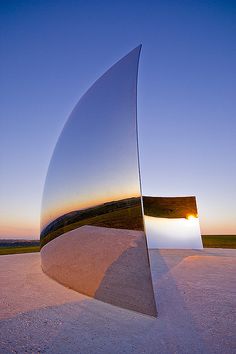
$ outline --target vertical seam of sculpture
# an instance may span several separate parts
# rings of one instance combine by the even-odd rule
[[[136,76],[136,90],[135,94],[136,98],[135,111],[136,123],[137,149],[138,170],[139,176],[139,180],[141,199],[141,204],[143,219],[143,226],[145,235],[146,235],[145,239],[147,256],[149,265],[151,268],[149,255],[148,251],[148,247],[146,229],[144,217],[144,209],[143,198],[142,187],[141,168],[140,164],[139,145],[139,133],[138,124],[137,113],[138,109],[137,104],[138,100],[137,99],[137,95],[138,77],[138,71],[137,69]],[[140,55],[140,54],[142,46],[140,45],[139,57],[138,58],[138,64],[137,64],[139,67]]]
[[[51,159],[45,183],[42,205],[41,224],[41,260],[43,272],[59,282],[79,292],[107,303],[153,316],[157,314],[152,282],[144,223],[140,174],[138,142],[137,103],[137,88],[138,68],[141,45],[133,50],[114,65],[99,78],[81,98],[68,119],[58,140]]]

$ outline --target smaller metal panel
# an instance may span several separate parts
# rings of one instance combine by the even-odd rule
[[[146,231],[148,246],[150,248],[169,248],[190,249],[194,248],[199,249],[203,248],[202,244],[200,228],[197,209],[196,199],[194,196],[182,197],[156,197],[144,196],[143,198],[145,227]]]

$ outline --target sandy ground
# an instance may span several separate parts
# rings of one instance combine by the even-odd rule
[[[1,286],[0,295],[0,353],[119,353],[158,353],[162,354],[185,353],[212,353],[229,354],[236,353],[235,337],[236,329],[236,284],[235,280],[236,268],[236,250],[209,249],[200,251],[180,250],[150,250],[152,273],[156,300],[159,314],[157,319],[113,306],[77,293],[60,285],[48,277],[40,269],[40,254],[29,254],[0,256],[0,282]]]

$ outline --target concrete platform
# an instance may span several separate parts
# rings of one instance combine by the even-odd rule
[[[158,311],[158,319],[113,306],[85,296],[62,286],[48,277],[40,269],[40,254],[9,255],[0,257],[0,282],[1,286],[0,295],[0,353],[113,353],[158,353],[163,354],[204,353],[236,353],[235,337],[236,329],[236,284],[235,280],[236,268],[236,250],[208,249],[200,251],[176,250],[150,250],[153,281]]]

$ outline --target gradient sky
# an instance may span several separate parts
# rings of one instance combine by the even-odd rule
[[[91,1],[51,0],[39,1],[4,1],[0,0],[0,119],[0,237],[38,237],[41,201],[44,181],[52,152],[63,125],[80,97],[96,79],[114,63],[138,44],[143,44],[139,70],[138,105],[139,138],[143,193],[156,196],[197,195],[198,206],[202,232],[206,234],[236,234],[236,228],[236,106],[235,102],[236,82],[236,1],[180,1]]]

